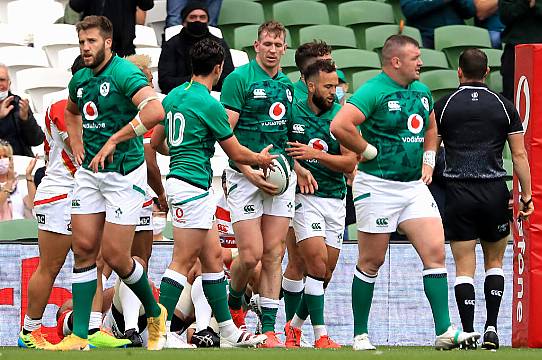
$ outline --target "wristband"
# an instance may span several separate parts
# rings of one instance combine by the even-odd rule
[[[365,159],[370,160],[374,159],[377,156],[378,152],[376,148],[372,145],[368,143],[365,149],[362,153],[362,155]]]
[[[130,123],[130,124],[136,135],[137,136],[143,136],[148,130],[142,123],[138,113],[135,117]]]
[[[423,164],[425,164],[433,168],[435,167],[436,157],[436,152],[431,150],[430,150],[423,152]]]

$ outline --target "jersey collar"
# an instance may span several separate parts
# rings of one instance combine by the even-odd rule
[[[460,84],[459,87],[459,88],[468,87],[472,87],[485,88],[489,87],[485,84],[486,83],[474,81],[472,82],[465,82]]]
[[[255,66],[257,70],[256,71],[260,72],[266,76],[274,80],[276,80],[280,73],[280,70],[272,77],[262,68],[256,60],[255,58],[254,60],[252,60],[254,68]]]
[[[109,60],[100,71],[94,74],[95,77],[99,76],[102,73],[107,69],[112,62],[116,55],[114,52]]]

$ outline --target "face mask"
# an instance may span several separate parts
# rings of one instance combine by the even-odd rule
[[[187,30],[190,34],[191,35],[195,37],[201,37],[207,34],[208,32],[208,25],[209,24],[197,21],[195,22],[188,22],[186,28]]]
[[[5,174],[8,172],[9,168],[10,162],[9,158],[3,158],[1,159],[0,160],[0,174],[4,175]]]
[[[0,101],[2,101],[8,97],[8,92],[10,91],[6,90],[4,91],[0,91]]]
[[[165,228],[166,224],[166,218],[162,217],[155,216],[154,218],[153,216],[153,235],[157,235],[162,233]]]
[[[338,86],[336,88],[336,95],[339,102],[343,99],[345,95],[344,90],[342,87]]]

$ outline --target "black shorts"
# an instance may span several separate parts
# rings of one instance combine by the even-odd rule
[[[494,242],[510,235],[510,227],[508,207],[509,193],[505,180],[500,179],[493,181],[447,181],[446,186],[446,200],[444,214],[444,226],[446,239],[452,241],[462,241],[478,239],[485,241]]]

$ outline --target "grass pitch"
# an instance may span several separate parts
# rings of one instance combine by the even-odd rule
[[[63,353],[21,349],[13,347],[0,347],[0,360],[30,360],[74,359],[88,360],[164,360],[168,359],[183,360],[272,360],[347,360],[351,359],[392,360],[422,359],[433,360],[447,359],[456,360],[481,360],[542,359],[542,349],[522,349],[502,348],[497,351],[486,351],[482,350],[470,351],[453,350],[449,351],[436,351],[429,347],[378,347],[378,351],[364,352],[355,352],[349,347],[345,347],[339,350],[326,350],[304,349],[289,350],[283,349],[226,349],[164,350],[157,352],[151,352],[141,349],[113,349],[109,350],[99,349],[94,349],[88,352],[67,352]]]

